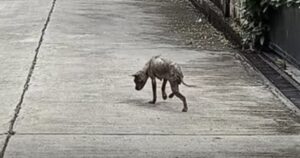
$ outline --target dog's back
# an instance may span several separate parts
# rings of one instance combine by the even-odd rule
[[[183,78],[183,74],[179,65],[172,61],[167,59],[161,58],[160,56],[156,56],[152,58],[151,58],[149,62],[147,64],[148,68],[147,72],[150,78],[151,77],[155,77],[161,80],[164,79],[166,79],[170,81],[177,81],[179,85],[181,83]]]

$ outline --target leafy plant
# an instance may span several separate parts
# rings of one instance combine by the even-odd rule
[[[300,7],[300,0],[244,0],[243,4],[242,13],[242,28],[244,31],[244,41],[243,41],[245,45],[255,46],[260,45],[264,45],[266,40],[267,34],[270,30],[270,18],[272,18],[272,11],[284,6],[287,7],[296,6]]]

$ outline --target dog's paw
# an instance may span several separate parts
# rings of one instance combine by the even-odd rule
[[[175,94],[173,93],[172,92],[169,96],[169,98],[173,98]]]
[[[163,94],[162,97],[165,101],[167,98],[167,94]]]
[[[156,101],[150,101],[147,103],[154,104],[155,104]]]
[[[182,111],[183,112],[187,112],[189,110],[187,108],[183,108]]]

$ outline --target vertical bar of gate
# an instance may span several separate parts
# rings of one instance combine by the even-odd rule
[[[224,16],[226,17],[230,17],[230,0],[224,0],[223,7]]]

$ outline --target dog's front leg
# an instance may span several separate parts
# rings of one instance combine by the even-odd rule
[[[157,96],[156,93],[156,82],[155,78],[151,78],[152,82],[152,86],[153,96],[153,100],[148,103],[155,104]]]
[[[167,99],[167,95],[165,91],[165,89],[167,81],[166,79],[163,79],[162,90],[162,97],[165,101]]]

